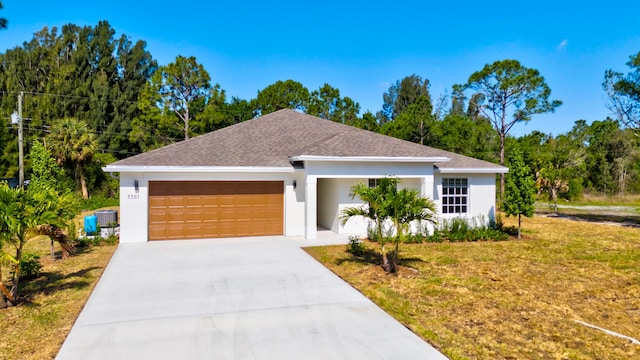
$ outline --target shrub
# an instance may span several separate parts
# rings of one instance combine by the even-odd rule
[[[374,226],[370,224],[367,228],[367,237],[370,241],[374,242],[378,242],[378,236],[375,230],[376,230]]]
[[[40,263],[40,256],[35,254],[29,253],[24,253],[20,261],[20,272],[21,278],[26,280],[38,278],[43,267]]]
[[[404,242],[407,243],[422,243],[429,238],[427,234],[426,236],[423,232],[419,231],[414,234],[407,234],[405,237]]]
[[[117,244],[119,240],[118,236],[111,234],[106,238],[102,239],[102,241],[101,242],[107,245],[113,245]]]
[[[503,230],[503,226],[500,216],[496,219],[490,219],[488,225],[484,217],[480,217],[471,219],[460,218],[456,218],[448,220],[446,219],[441,222],[439,228],[427,240],[431,242],[441,242],[446,239],[452,242],[477,241],[490,241],[488,240],[500,241],[507,240],[510,234]],[[505,230],[512,231],[518,232],[516,227],[510,227]]]
[[[115,197],[111,198],[110,197],[96,196],[92,196],[88,199],[81,199],[81,208],[84,210],[94,210],[106,207],[113,206],[119,206],[119,198]]]
[[[583,192],[583,188],[582,179],[574,179],[576,178],[569,180],[568,185],[568,189],[565,195],[566,199],[570,201],[580,200],[582,198]]]
[[[347,245],[346,246],[346,251],[352,254],[353,255],[359,256],[363,254],[364,254],[365,249],[364,245],[361,240],[358,236],[349,236],[349,241]]]
[[[427,237],[426,241],[428,242],[437,243],[441,243],[445,240],[445,236],[443,233],[443,232],[436,230],[433,234]]]

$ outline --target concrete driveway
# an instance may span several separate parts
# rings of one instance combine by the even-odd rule
[[[57,359],[369,359],[442,359],[446,358],[300,249],[298,241],[277,237],[153,242],[142,244],[120,244],[117,250],[58,354]]]

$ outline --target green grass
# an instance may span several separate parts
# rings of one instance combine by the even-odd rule
[[[23,301],[16,306],[0,310],[0,359],[54,359],[67,335],[116,248],[116,245],[83,247],[77,248],[75,253],[67,260],[59,260],[60,252],[56,253],[58,260],[52,260],[50,254],[50,240],[44,236],[29,241],[26,246],[26,252],[40,254],[40,262],[44,266],[40,275],[37,279],[21,281],[22,288],[21,293]],[[5,282],[10,270],[5,266],[2,270]],[[84,213],[77,217],[76,221],[81,224]],[[5,247],[6,252],[11,250]]]
[[[412,260],[403,262],[398,276],[385,274],[374,260],[364,261],[344,252],[344,246],[307,248],[308,252],[412,330],[452,359],[627,359],[640,357],[640,346],[574,322],[578,319],[640,340],[640,250],[640,229],[628,227],[596,224],[556,218],[535,217],[523,220],[526,231],[523,240],[496,242],[404,244],[401,248],[401,258]],[[368,249],[376,249],[377,244],[364,242]],[[507,217],[506,224],[511,226],[515,220]]]
[[[558,200],[558,204],[574,205],[579,206],[625,206],[640,207],[640,195],[602,195],[586,194],[579,200],[568,201],[560,199]],[[549,203],[544,197],[539,200],[540,203]]]

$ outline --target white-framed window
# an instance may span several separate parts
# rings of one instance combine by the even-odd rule
[[[378,186],[380,181],[380,178],[372,178],[368,179],[368,184],[369,188],[374,188]]]
[[[466,214],[468,211],[469,198],[468,197],[468,178],[442,178],[442,214]]]

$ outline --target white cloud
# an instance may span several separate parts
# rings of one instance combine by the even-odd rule
[[[557,46],[556,49],[559,50],[563,50],[567,47],[568,43],[568,41],[567,39],[563,39]]]

